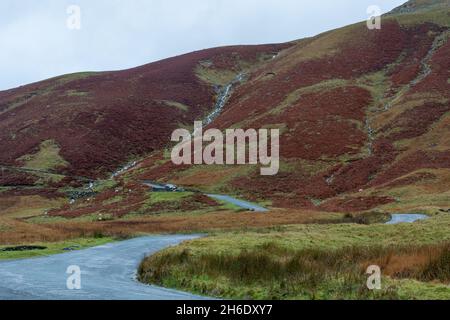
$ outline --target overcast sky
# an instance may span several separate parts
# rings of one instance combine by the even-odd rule
[[[322,32],[367,19],[367,6],[378,5],[384,13],[405,2],[404,0],[132,0],[0,0],[0,90],[7,89],[70,72],[113,70],[129,68],[164,58],[210,47],[239,44],[255,44],[283,42],[315,35]],[[81,30],[72,30],[67,27],[67,19],[74,16],[66,12],[70,5],[77,5],[81,10]]]

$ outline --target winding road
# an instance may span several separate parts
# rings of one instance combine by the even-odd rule
[[[231,204],[246,210],[257,212],[268,212],[269,210],[263,207],[253,203],[235,198],[227,195],[209,194],[204,194],[207,196],[216,200]],[[159,190],[159,192],[169,192],[184,191],[184,189],[172,184],[164,184],[155,182],[148,180],[144,180],[142,183],[147,186],[154,189]],[[199,191],[194,191],[197,192]]]
[[[265,208],[255,204],[245,201],[234,198],[230,196],[224,195],[220,195],[208,194],[207,196],[214,199],[232,204],[244,209],[256,212],[268,212],[269,210]]]
[[[198,238],[198,236],[174,235],[154,236],[138,238],[87,249],[41,258],[0,262],[0,300],[200,300],[204,298],[187,293],[141,284],[135,280],[137,267],[144,257],[187,240]],[[78,266],[81,270],[81,290],[68,290],[67,281],[70,275],[66,273],[68,266]]]
[[[393,214],[392,217],[391,221],[390,221],[386,224],[391,225],[393,225],[403,223],[413,223],[421,220],[425,220],[429,218],[429,216],[421,214]]]
[[[135,279],[137,267],[144,257],[155,253],[171,246],[177,245],[184,241],[200,237],[193,235],[168,235],[166,236],[148,236],[87,249],[41,258],[0,262],[0,300],[193,300],[208,299],[187,293],[141,284]],[[209,197],[236,205],[242,208],[258,212],[265,212],[269,210],[255,204],[224,195],[207,194]],[[81,271],[81,290],[68,290],[67,281],[70,276],[66,272],[69,266],[78,266]],[[422,214],[394,214],[388,224],[411,223],[429,218]]]

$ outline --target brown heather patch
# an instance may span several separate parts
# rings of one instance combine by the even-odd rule
[[[4,223],[9,227],[9,230],[0,232],[0,244],[14,244],[40,242],[51,242],[84,237],[90,237],[98,235],[117,237],[127,237],[141,234],[162,233],[192,233],[219,230],[255,228],[271,227],[284,225],[310,223],[336,223],[342,220],[343,215],[339,214],[300,210],[277,210],[265,214],[248,212],[236,213],[224,211],[219,213],[210,213],[198,215],[150,216],[122,220],[102,221],[95,222],[89,221],[65,221],[34,224],[16,220],[9,220]]]
[[[26,196],[38,196],[49,199],[53,200],[56,199],[64,198],[65,194],[61,193],[58,189],[52,188],[39,188],[29,187],[31,188],[23,187],[18,187],[16,188],[12,188],[8,190],[3,192],[0,196],[3,197]]]
[[[357,212],[369,210],[389,203],[395,202],[395,199],[388,197],[377,197],[373,196],[369,197],[358,197],[346,197],[341,199],[339,198],[329,200],[319,207],[322,210],[334,212],[338,211],[351,212]]]
[[[139,215],[143,216],[169,213],[186,213],[198,210],[212,210],[220,205],[217,202],[202,194],[196,193],[168,193],[169,196],[173,196],[173,200],[169,197],[167,201],[158,201],[158,196],[167,194],[165,193],[150,193],[148,187],[141,185],[133,186],[129,184],[123,187],[117,187],[116,190],[108,190],[90,198],[81,199],[72,205],[67,204],[59,208],[50,211],[48,216],[55,217],[60,217],[69,219],[80,218],[85,216],[100,215],[107,216],[111,219],[119,219],[128,215]],[[152,200],[155,196],[156,200]]]
[[[44,225],[39,225],[28,223],[15,219],[0,218],[1,224],[7,229],[0,232],[0,245],[11,245],[26,244],[40,242],[55,242],[70,239],[79,238],[81,234],[57,228],[50,228]]]
[[[375,246],[356,246],[337,249],[310,248],[306,249],[298,249],[281,246],[274,242],[266,242],[262,239],[254,238],[254,242],[249,249],[240,250],[236,252],[213,250],[207,242],[205,248],[195,248],[195,241],[159,253],[144,259],[139,268],[139,279],[144,282],[164,286],[169,286],[224,298],[281,299],[393,299],[409,299],[420,298],[417,293],[411,292],[409,297],[399,293],[400,283],[385,278],[382,290],[370,292],[365,285],[367,281],[366,269],[370,265],[378,264],[383,270],[383,276],[391,276],[398,279],[415,279],[425,282],[433,281],[444,284],[450,280],[450,245],[446,243],[426,247],[402,246],[379,247]],[[450,291],[444,292],[441,298],[447,298]]]
[[[440,179],[434,174],[430,172],[417,172],[402,178],[400,178],[391,182],[388,183],[383,187],[392,188],[411,185],[419,185],[425,183],[431,183],[436,182]]]
[[[179,185],[197,187],[205,187],[212,186],[220,184],[224,181],[242,172],[242,167],[236,166],[228,166],[217,167],[211,168],[207,166],[201,166],[203,167],[198,167],[186,170],[177,176],[173,181],[175,184]]]
[[[42,215],[44,211],[61,205],[65,200],[60,198],[50,199],[42,196],[36,195],[31,195],[27,196],[23,195],[10,196],[6,195],[0,195],[0,217],[29,217],[37,215]]]
[[[430,63],[432,71],[432,73],[426,77],[423,81],[418,84],[413,88],[412,93],[420,92],[439,93],[449,98],[450,91],[449,93],[448,76],[448,71],[450,68],[450,59],[448,59],[450,52],[450,42],[448,39],[447,42],[440,48],[436,51],[432,58]]]
[[[368,266],[374,264],[379,265],[385,275],[395,278],[411,278],[422,281],[437,281],[446,282],[450,281],[450,244],[445,243],[440,245],[405,248],[388,250],[388,252],[379,255],[379,257],[365,263],[364,266]]]
[[[428,51],[435,36],[442,28],[430,23],[415,26],[401,27],[393,18],[387,20],[386,28],[381,32],[366,33],[360,24],[325,34],[299,43],[281,54],[277,58],[254,71],[247,82],[235,90],[227,108],[215,123],[215,127],[226,128],[242,124],[246,127],[266,127],[272,124],[282,125],[282,156],[293,161],[330,161],[329,166],[312,176],[297,171],[281,172],[278,176],[268,179],[241,173],[227,181],[221,173],[213,174],[202,169],[191,176],[181,176],[180,181],[184,184],[194,185],[200,183],[207,187],[208,180],[224,183],[224,188],[237,189],[249,199],[270,199],[275,206],[313,208],[315,204],[347,192],[355,192],[406,174],[416,168],[408,168],[397,174],[392,174],[391,170],[400,170],[392,166],[405,150],[398,147],[398,142],[409,138],[413,146],[415,142],[411,138],[417,139],[429,133],[436,124],[441,122],[448,109],[444,92],[441,88],[444,72],[437,66],[446,64],[445,58],[446,46],[437,51],[432,60],[433,73],[409,92],[388,112],[374,115],[375,140],[373,154],[367,158],[367,136],[365,121],[367,109],[380,102],[371,100],[383,98],[384,92],[379,92],[377,81],[358,88],[357,78],[378,72],[394,78],[395,85],[403,86],[417,76],[417,65]],[[365,197],[366,204],[358,204],[359,200],[351,200],[349,204],[339,203],[339,208],[355,210],[371,208],[393,200],[388,197]],[[390,50],[382,51],[382,61],[363,54],[373,50],[365,48],[377,44]],[[325,55],[308,57],[307,50],[319,44],[328,51]],[[438,81],[437,90],[418,89],[431,81]],[[437,167],[436,162],[445,162],[445,160],[420,161],[422,167]],[[350,29],[359,41],[357,46],[345,38]],[[383,77],[378,80],[386,82],[385,90],[390,90],[388,80]],[[332,38],[337,41],[326,46],[327,42]],[[390,134],[389,139],[381,138]],[[445,82],[449,76],[445,73]],[[383,179],[388,174],[390,179]],[[284,68],[288,65],[296,67]],[[373,89],[376,93],[372,98]],[[328,180],[334,174],[333,179]]]
[[[11,171],[6,169],[1,172],[0,173],[0,186],[8,187],[9,186],[13,187],[16,186],[31,186],[35,185],[38,180],[38,178],[37,177],[33,175],[28,173],[18,172]]]
[[[427,133],[431,126],[442,118],[444,114],[450,111],[450,104],[448,103],[443,104],[431,103],[426,103],[413,109],[408,110],[404,112],[387,125],[382,131],[389,136],[386,138],[391,141],[397,141],[399,140],[415,138]],[[396,132],[389,132],[394,131]]]
[[[397,64],[397,66],[391,69],[389,74],[394,87],[395,88],[408,84],[414,79],[416,78],[422,67],[420,62],[425,58],[433,43],[434,39],[442,30],[442,28],[432,23],[426,23],[409,27],[408,31],[417,35],[416,37],[408,38],[407,43],[403,52],[401,62]]]
[[[399,159],[392,165],[386,169],[374,179],[370,184],[374,186],[388,182],[420,169],[445,169],[450,168],[450,151],[444,152],[430,152],[418,151]]]
[[[62,172],[82,176],[101,177],[115,170],[119,164],[127,162],[130,157],[139,157],[164,148],[169,142],[171,133],[181,124],[190,124],[208,112],[215,102],[215,92],[209,84],[203,82],[196,76],[195,69],[199,62],[210,59],[215,64],[214,68],[240,68],[236,63],[245,62],[251,64],[259,61],[261,54],[275,52],[290,46],[290,44],[225,47],[199,51],[160,61],[132,69],[115,72],[107,72],[77,76],[69,75],[40,82],[0,93],[0,163],[5,164],[13,164],[15,160],[34,153],[44,141],[53,140],[60,148],[60,156],[70,165]],[[175,101],[180,104],[190,106],[189,112],[171,107],[164,107],[157,101]],[[18,99],[21,106],[16,106]]]
[[[162,179],[166,181],[170,181],[174,175],[178,172],[182,172],[192,167],[187,165],[182,165],[178,166],[174,164],[170,160],[161,160],[160,159],[161,163],[154,163],[149,167],[145,165],[143,167],[143,173],[140,173],[136,178],[140,180],[149,180],[158,181]]]

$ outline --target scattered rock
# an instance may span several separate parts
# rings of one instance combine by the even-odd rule
[[[47,247],[41,246],[18,246],[14,247],[9,247],[1,249],[0,250],[2,252],[15,252],[30,251],[39,250],[43,250],[47,249]]]
[[[81,247],[76,245],[75,246],[71,246],[63,249],[63,251],[74,251],[79,249]]]

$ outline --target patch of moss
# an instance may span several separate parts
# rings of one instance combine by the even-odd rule
[[[119,196],[116,196],[107,200],[102,203],[104,205],[109,205],[120,202],[125,198],[121,195],[117,195]]]
[[[94,183],[93,191],[96,193],[100,193],[107,190],[111,189],[117,186],[118,182],[112,179],[107,179],[109,180],[97,180],[95,184]]]
[[[294,91],[288,95],[282,103],[278,106],[271,110],[270,114],[281,114],[285,109],[290,107],[294,104],[300,99],[302,95],[311,93],[322,92],[332,90],[336,88],[346,86],[349,82],[345,80],[341,79],[333,79],[325,81],[306,87],[301,88]]]
[[[17,160],[24,162],[24,167],[32,169],[44,170],[48,170],[55,169],[68,166],[68,163],[59,155],[60,149],[55,140],[46,140],[40,144],[38,153],[27,155],[22,156]]]
[[[399,280],[383,277],[383,290],[376,292],[369,292],[365,286],[367,278],[362,271],[364,264],[381,259],[386,255],[403,250],[415,254],[417,248],[427,245],[442,245],[450,241],[450,215],[440,215],[418,223],[395,225],[376,224],[372,225],[347,224],[327,225],[302,225],[229,232],[218,232],[208,237],[187,242],[179,246],[168,249],[144,260],[140,268],[141,280],[159,285],[228,298],[280,299],[450,299],[450,288],[438,283],[426,283],[409,279]]]
[[[88,92],[84,92],[75,90],[68,90],[67,92],[66,90],[66,95],[70,97],[84,97],[89,95],[89,93]]]
[[[69,82],[77,80],[86,79],[86,78],[100,74],[99,72],[77,72],[79,73],[74,73],[65,75],[55,78],[55,80],[57,80],[59,84],[65,84]]]
[[[211,85],[218,85],[223,86],[229,83],[235,79],[238,73],[234,71],[228,70],[221,70],[199,64],[196,69],[195,72],[198,78],[207,83]]]
[[[153,192],[150,197],[148,201],[146,203],[151,205],[163,202],[178,202],[189,197],[193,195],[193,193],[191,192]]]
[[[0,260],[22,259],[29,258],[52,255],[67,252],[67,250],[79,250],[87,248],[106,244],[114,241],[114,239],[106,237],[97,237],[93,238],[88,238],[68,240],[67,241],[51,243],[40,243],[28,244],[26,245],[40,246],[47,247],[43,250],[18,251],[6,252],[0,251]],[[12,247],[10,246],[0,246],[0,249],[7,247]]]
[[[394,16],[397,21],[403,26],[411,26],[416,25],[422,23],[427,23],[432,22],[443,26],[450,27],[450,20],[448,17],[450,10],[447,8],[440,8],[440,9],[423,12],[412,14],[402,14]]]

